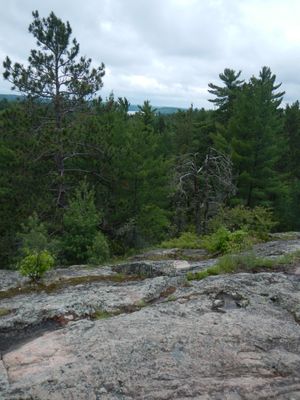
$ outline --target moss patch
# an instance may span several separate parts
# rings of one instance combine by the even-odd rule
[[[11,310],[3,308],[0,308],[0,317],[3,317],[11,313]]]
[[[103,319],[107,319],[119,314],[111,312],[110,312],[102,310],[97,310],[91,315],[91,319],[99,320]]]

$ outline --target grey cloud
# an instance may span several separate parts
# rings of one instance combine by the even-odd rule
[[[107,68],[102,96],[106,96],[113,90],[117,96],[127,96],[131,103],[139,103],[148,98],[153,104],[162,105],[189,106],[192,102],[197,106],[209,107],[207,88],[208,82],[218,82],[218,75],[226,66],[243,72],[243,76],[246,80],[253,74],[257,75],[262,65],[269,65],[280,81],[284,82],[287,93],[286,99],[293,101],[298,97],[299,79],[298,71],[300,48],[300,32],[296,18],[300,5],[296,0],[253,0],[249,1],[233,0],[89,0],[83,2],[79,0],[49,0],[42,2],[38,0],[10,0],[0,18],[0,56],[2,60],[7,54],[14,60],[26,62],[29,51],[34,45],[34,40],[26,31],[32,19],[30,11],[38,9],[41,16],[47,16],[51,10],[64,20],[70,20],[74,35],[80,43],[82,53],[92,58],[95,65],[103,61]],[[0,81],[0,92],[6,92],[10,89],[7,82]]]

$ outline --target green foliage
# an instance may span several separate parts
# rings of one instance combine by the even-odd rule
[[[234,272],[238,270],[249,272],[253,272],[254,269],[265,268],[270,268],[276,264],[276,261],[272,259],[268,259],[256,256],[253,252],[239,255],[226,255],[219,260],[217,265],[222,273],[227,273]]]
[[[253,241],[250,236],[248,232],[241,229],[231,232],[222,225],[218,230],[210,235],[204,237],[202,242],[202,246],[212,253],[221,253],[221,254],[234,252],[238,252],[248,248],[252,245]]]
[[[209,228],[211,232],[214,232],[223,227],[224,227],[230,231],[241,230],[247,231],[250,235],[259,239],[266,240],[272,229],[276,226],[276,222],[274,220],[273,212],[268,208],[260,206],[251,209],[242,205],[239,205],[232,208],[222,208],[216,216],[212,218],[209,224]]]
[[[201,280],[209,276],[239,272],[259,272],[259,270],[269,269],[271,270],[277,267],[290,266],[299,263],[300,259],[300,250],[275,258],[265,258],[256,256],[253,252],[248,252],[241,254],[227,254],[220,258],[215,265],[197,272],[187,272],[187,280]]]
[[[177,299],[177,297],[173,294],[172,294],[168,296],[166,300],[166,301],[171,302],[172,301],[176,301]]]
[[[44,141],[43,158],[49,158],[50,153],[55,163],[50,164],[51,172],[48,176],[48,180],[51,180],[51,186],[57,189],[51,192],[56,196],[55,201],[57,206],[62,208],[66,207],[66,191],[69,186],[69,172],[74,170],[71,165],[67,168],[66,164],[71,164],[75,155],[83,153],[84,145],[80,144],[85,140],[75,140],[76,129],[74,128],[76,119],[75,111],[82,113],[83,111],[87,112],[87,99],[91,99],[103,87],[102,79],[104,75],[104,63],[96,68],[92,68],[92,60],[84,56],[79,56],[79,44],[76,39],[72,37],[72,30],[68,21],[64,22],[52,12],[45,18],[40,17],[38,11],[33,11],[33,20],[29,27],[29,31],[36,40],[37,48],[30,51],[27,66],[17,63],[13,63],[7,56],[3,63],[4,70],[3,77],[11,83],[13,90],[17,90],[26,95],[27,99],[35,110],[34,116],[37,120],[37,126],[43,126],[39,135],[39,141]],[[46,112],[47,125],[45,123],[45,116],[39,114],[38,109],[46,99],[49,106]],[[40,159],[41,154],[35,154],[33,158]],[[35,122],[31,128],[36,129]]]
[[[220,75],[221,83],[208,85],[216,110],[190,108],[171,115],[159,115],[147,100],[135,115],[128,115],[129,104],[126,99],[114,99],[113,94],[106,100],[86,101],[102,84],[103,66],[93,72],[89,59],[79,57],[78,43],[73,41],[70,25],[52,14],[42,19],[35,11],[30,31],[38,42],[46,44],[32,51],[28,65],[14,64],[6,58],[4,69],[5,77],[19,90],[29,95],[29,99],[0,105],[0,268],[13,268],[19,250],[23,257],[29,253],[47,250],[55,256],[59,248],[60,262],[67,264],[80,263],[102,264],[108,258],[108,246],[102,231],[108,236],[112,255],[132,254],[138,247],[150,246],[164,240],[168,233],[177,238],[162,243],[165,247],[202,248],[202,239],[189,231],[192,223],[201,232],[215,233],[215,237],[203,238],[213,252],[236,252],[251,245],[252,240],[265,240],[276,225],[270,207],[280,224],[279,230],[299,230],[300,224],[300,152],[300,110],[299,103],[280,109],[282,94],[270,69],[265,67],[254,77],[243,83],[240,72],[227,69]],[[203,179],[203,163],[212,145],[216,150],[229,157],[233,163],[233,175],[238,192],[225,203],[236,207],[223,209],[214,217],[222,200],[222,190],[215,179]],[[70,78],[57,94],[55,90],[56,78],[62,79],[66,72]],[[178,160],[186,160],[180,178],[175,181],[179,165]],[[26,222],[34,207],[42,222],[34,216]],[[83,190],[80,182],[85,175],[87,188]],[[194,164],[194,179],[186,179],[186,173],[190,176]],[[57,72],[53,70],[56,57],[59,67]],[[39,101],[46,94],[49,102]],[[177,191],[179,180],[183,190]],[[216,269],[209,269],[209,274],[216,273]],[[228,181],[228,173],[221,177]]]
[[[116,313],[112,313],[107,311],[101,310],[97,310],[92,314],[92,318],[98,320],[107,319],[112,317],[116,315]]]
[[[33,213],[28,219],[27,223],[22,225],[22,232],[18,234],[18,237],[21,241],[21,252],[22,256],[30,254],[33,252],[37,252],[38,253],[49,248],[50,242],[47,230],[45,226],[39,219],[37,213]]]
[[[98,230],[98,226],[101,221],[101,216],[95,207],[94,198],[94,191],[90,189],[86,181],[83,181],[77,189],[74,196],[70,201],[69,206],[63,217],[64,229],[64,233],[61,242],[61,251],[62,259],[68,264],[85,263],[89,262],[94,263],[98,263],[107,259],[108,255],[108,246],[105,237]]]
[[[147,304],[145,300],[143,299],[141,299],[135,303],[135,306],[138,308],[142,308],[147,306]]]
[[[190,249],[194,249],[201,248],[202,246],[202,242],[200,238],[196,233],[189,232],[185,232],[180,235],[180,237],[171,239],[166,241],[163,241],[160,246],[164,248],[173,248]]]
[[[0,308],[0,317],[3,317],[10,314],[11,312],[11,310],[9,309],[4,308]]]
[[[74,105],[74,101],[81,101],[85,96],[90,95],[98,91],[102,85],[102,78],[104,74],[104,64],[97,68],[91,68],[91,59],[84,57],[77,58],[79,51],[79,45],[75,39],[71,39],[72,30],[69,22],[65,23],[52,12],[51,12],[47,18],[40,18],[38,11],[32,13],[34,20],[29,26],[29,32],[33,35],[37,42],[38,50],[31,50],[28,60],[29,64],[27,68],[18,63],[13,64],[8,56],[3,63],[4,69],[3,77],[13,84],[13,88],[33,97],[48,98],[54,98],[61,95],[61,99],[70,99]],[[62,82],[64,76],[68,76],[68,79]],[[56,84],[57,80],[60,84],[58,88]]]
[[[146,243],[159,243],[166,235],[169,228],[170,224],[166,211],[154,205],[145,205],[141,210],[138,220],[139,231],[140,231]]]
[[[101,264],[106,261],[108,260],[109,256],[110,253],[109,248],[107,241],[105,237],[101,232],[97,232],[94,237],[92,245],[87,247],[87,259],[89,264],[96,265]]]
[[[221,87],[209,82],[208,86],[211,89],[207,90],[216,97],[213,99],[209,99],[209,101],[215,104],[218,108],[217,112],[217,116],[218,120],[226,124],[230,118],[232,114],[234,103],[240,90],[244,80],[239,80],[240,74],[241,76],[241,71],[237,72],[229,68],[225,68],[224,72],[219,74],[219,77],[225,86]]]
[[[205,236],[202,241],[202,246],[212,253],[224,253],[228,252],[229,243],[230,239],[230,231],[224,227],[220,227],[218,230],[210,235]]]
[[[23,276],[29,277],[32,281],[36,281],[40,279],[46,272],[54,266],[54,259],[52,255],[46,250],[38,252],[36,251],[30,253],[21,260],[18,267],[20,272]]]
[[[193,273],[191,272],[187,273],[187,280],[201,280],[209,276],[231,273],[234,273],[239,271],[248,272],[253,272],[257,270],[267,268],[271,268],[279,264],[279,260],[275,259],[268,259],[255,256],[251,251],[250,253],[234,255],[232,254],[228,254],[222,257],[218,260],[217,264],[213,266],[203,270]]]
[[[259,205],[271,206],[280,189],[278,175],[276,171],[276,165],[280,157],[282,149],[280,134],[282,127],[282,121],[279,108],[284,92],[276,92],[280,85],[275,83],[276,77],[268,67],[263,67],[259,74],[259,78],[252,77],[249,82],[243,85],[232,110],[232,114],[228,124],[228,139],[231,145],[232,151],[232,158],[234,165],[234,171],[237,175],[237,183],[238,189],[237,196],[237,200],[241,203],[251,207]]]

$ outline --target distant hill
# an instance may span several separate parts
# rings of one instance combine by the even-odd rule
[[[15,101],[19,101],[23,99],[24,97],[25,96],[10,94],[0,94],[0,101],[2,100],[13,101],[11,102]]]
[[[156,108],[156,112],[162,114],[171,114],[175,113],[180,110],[184,111],[185,110],[184,108],[176,107],[163,106],[163,107],[156,106],[152,106],[155,110]],[[138,105],[130,105],[129,108],[129,112],[133,113],[139,111]]]
[[[186,110],[184,108],[176,107],[163,106],[161,107],[157,106],[153,106],[154,109],[156,109],[156,112],[164,115],[171,114],[175,113],[180,110],[182,111]],[[6,100],[10,102],[18,101],[22,100],[25,96],[10,94],[0,94],[0,101],[2,100]],[[130,105],[129,108],[129,112],[132,114],[139,111],[138,105]]]

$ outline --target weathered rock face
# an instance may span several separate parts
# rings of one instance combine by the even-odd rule
[[[199,399],[256,400],[263,399],[300,400],[300,286],[299,275],[279,273],[238,274],[213,277],[187,285],[182,276],[182,269],[195,268],[194,264],[178,267],[178,274],[170,271],[170,264],[165,263],[165,275],[120,282],[106,279],[114,277],[116,268],[89,270],[79,267],[73,269],[76,277],[89,275],[95,277],[75,285],[60,285],[52,292],[32,292],[4,298],[0,302],[0,308],[11,310],[10,314],[0,317],[0,343],[2,350],[0,365],[0,398],[9,400],[116,399]],[[71,269],[67,271],[55,271],[55,277],[48,277],[50,283],[74,276]],[[100,310],[111,314],[96,314]],[[46,325],[52,321],[57,325]],[[101,274],[107,278],[101,280]]]

